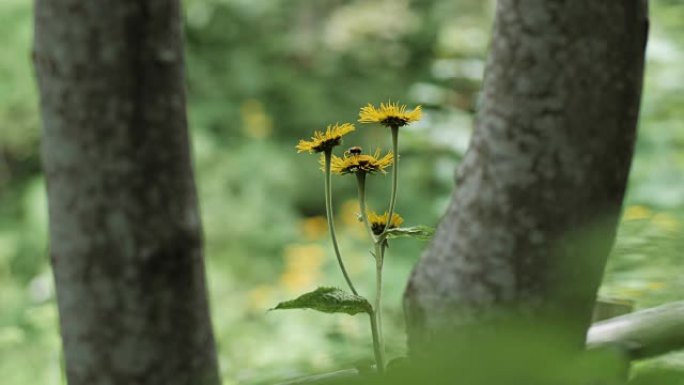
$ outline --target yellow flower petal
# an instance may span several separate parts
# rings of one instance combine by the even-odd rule
[[[388,127],[401,127],[421,119],[422,115],[422,107],[418,106],[411,111],[407,113],[407,106],[396,103],[388,102],[387,104],[381,103],[379,109],[370,104],[361,108],[358,121],[362,123],[379,123]]]
[[[366,214],[372,230],[375,235],[380,235],[384,230],[387,224],[389,214],[386,211],[382,216],[374,212],[369,210]],[[404,221],[402,217],[396,213],[393,213],[389,228],[396,228],[400,226]]]
[[[365,172],[371,174],[377,172],[385,173],[385,169],[393,164],[393,153],[389,152],[381,157],[381,150],[377,149],[373,155],[367,154],[357,154],[345,153],[342,157],[332,156],[331,163],[331,170],[333,173],[342,175],[359,172]],[[321,166],[324,167],[324,159],[321,157]]]
[[[355,130],[355,126],[349,123],[337,124],[332,125],[328,125],[325,132],[315,131],[310,140],[300,140],[296,147],[297,152],[303,152],[316,153],[330,150],[341,143],[341,137]]]

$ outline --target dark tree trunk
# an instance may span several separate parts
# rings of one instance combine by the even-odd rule
[[[590,322],[595,296],[614,237],[632,157],[639,107],[647,30],[647,6],[645,0],[609,1],[581,0],[499,0],[490,55],[486,71],[483,96],[472,141],[456,178],[456,190],[433,240],[413,272],[404,297],[411,353],[423,353],[426,344],[444,332],[487,319],[520,315],[562,326],[576,345],[580,347]]]
[[[48,187],[52,265],[55,277],[68,381],[70,385],[125,384],[162,384],[213,385],[219,383],[214,343],[208,308],[203,264],[201,230],[189,150],[185,105],[182,31],[179,0],[36,0],[34,61],[40,90],[43,124],[42,160]]]

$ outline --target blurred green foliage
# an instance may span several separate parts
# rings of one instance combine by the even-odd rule
[[[185,0],[187,67],[190,120],[206,243],[206,253],[214,322],[224,384],[265,382],[354,365],[372,356],[366,320],[304,312],[265,313],[274,304],[320,285],[343,285],[329,248],[324,219],[322,181],[315,157],[294,154],[295,141],[332,122],[355,121],[360,106],[390,99],[426,107],[425,119],[401,134],[402,182],[397,209],[409,225],[435,225],[449,198],[453,172],[466,147],[482,77],[494,2],[475,0],[286,0]],[[0,129],[0,371],[3,384],[60,384],[59,326],[48,260],[45,186],[40,172],[38,100],[30,63],[32,4],[25,0],[0,1]],[[684,247],[684,128],[684,2],[680,0],[654,0],[640,131],[623,222],[601,291],[603,295],[636,301],[639,308],[682,298],[681,258]],[[386,262],[386,330],[390,357],[403,355],[404,341],[400,300],[406,279],[424,244],[396,239]],[[355,218],[354,183],[350,178],[336,178],[333,182],[343,252],[362,293],[371,293],[373,271],[368,251],[358,245],[365,235]],[[677,376],[684,364],[682,353],[638,364],[634,384],[677,384]],[[380,127],[360,127],[347,143],[389,148],[389,135]],[[369,180],[369,206],[381,210],[386,204],[389,178],[379,177]]]

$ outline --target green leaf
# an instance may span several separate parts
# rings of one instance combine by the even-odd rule
[[[351,315],[364,312],[370,314],[372,311],[372,305],[363,297],[348,293],[340,289],[332,287],[319,287],[314,291],[304,294],[293,300],[282,302],[270,310],[289,309],[312,309],[327,313],[345,313]]]
[[[435,229],[427,226],[413,226],[415,227],[396,228],[388,229],[383,235],[381,240],[392,239],[402,237],[411,237],[423,240],[427,240],[431,238],[434,233]]]

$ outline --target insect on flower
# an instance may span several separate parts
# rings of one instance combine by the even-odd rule
[[[355,146],[351,147],[343,154],[348,155],[360,155],[362,152],[362,148],[358,146]]]
[[[378,148],[374,154],[361,154],[359,147],[353,148],[344,153],[343,157],[332,156],[332,164],[331,169],[332,173],[341,175],[362,172],[370,174],[377,172],[385,173],[385,169],[393,164],[393,153],[389,152],[381,157],[381,152]],[[321,161],[321,166],[325,165]]]

